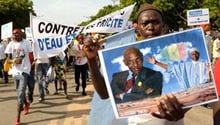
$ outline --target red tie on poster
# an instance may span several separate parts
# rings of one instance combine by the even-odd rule
[[[127,80],[125,88],[125,92],[127,92],[131,87],[132,89],[132,87],[135,82],[135,78],[134,75],[131,79]]]

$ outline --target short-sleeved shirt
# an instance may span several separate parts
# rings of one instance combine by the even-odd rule
[[[85,65],[87,62],[87,58],[84,56],[76,56],[75,59],[76,57],[75,64],[76,65]],[[73,48],[71,49],[75,50],[82,51],[82,49],[83,45],[79,44],[77,44],[71,47]]]
[[[32,50],[30,42],[26,40],[23,40],[19,42],[12,41],[10,42],[9,43],[6,48],[5,51],[6,54],[12,54],[12,59],[19,56],[24,56],[24,57],[21,64],[14,64],[13,67],[14,68],[19,71],[22,72],[24,72],[28,74],[30,73],[31,67],[29,56],[29,53],[33,51]]]

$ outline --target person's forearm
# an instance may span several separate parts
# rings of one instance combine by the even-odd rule
[[[99,67],[97,63],[96,58],[88,60],[88,64],[91,75],[92,81],[95,89],[99,95],[102,99],[107,99],[109,97],[106,86],[104,79],[104,78],[101,74],[99,70]]]
[[[12,56],[11,54],[6,54],[6,61],[9,63],[13,63]]]
[[[157,65],[167,70],[168,67],[167,64],[162,63],[157,61],[155,61],[155,65]]]

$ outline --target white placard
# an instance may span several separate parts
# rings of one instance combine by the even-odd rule
[[[199,25],[205,24],[209,24],[209,9],[207,8],[203,9],[198,9],[188,10],[187,13],[187,22],[188,26]]]
[[[28,38],[32,38],[32,31],[30,27],[25,27],[25,31],[27,39]]]
[[[11,22],[8,23],[1,26],[1,38],[4,39],[12,37],[12,35],[13,23]]]

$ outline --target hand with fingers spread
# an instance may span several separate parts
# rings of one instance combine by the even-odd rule
[[[170,120],[168,121],[177,121],[183,118],[186,111],[190,110],[188,109],[182,109],[182,105],[180,104],[175,96],[171,94],[170,94],[163,96],[157,99],[157,106],[159,113],[157,112],[150,113],[154,116],[158,118]]]

